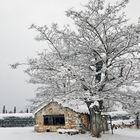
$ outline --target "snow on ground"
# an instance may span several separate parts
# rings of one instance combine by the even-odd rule
[[[25,127],[21,128],[22,127],[18,128],[0,128],[0,139],[3,140],[140,140],[140,130],[133,129],[129,129],[125,128],[126,129],[120,129],[114,130],[114,134],[112,136],[111,132],[109,132],[105,134],[103,134],[101,138],[99,138],[91,137],[89,133],[85,134],[79,134],[71,136],[72,135],[64,134],[59,134],[55,132],[53,133],[48,132],[44,133],[38,133],[34,132],[34,128],[32,127]]]

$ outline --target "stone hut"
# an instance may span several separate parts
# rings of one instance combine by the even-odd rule
[[[75,104],[74,102],[68,103],[70,104],[64,103],[66,104],[60,103],[57,101],[52,101],[47,104],[42,106],[35,112],[34,111],[35,117],[35,131],[38,132],[54,132],[58,130],[59,129],[80,129],[80,130],[84,129],[88,130],[89,128],[89,114],[87,106],[82,103],[81,105],[80,102],[75,101]]]

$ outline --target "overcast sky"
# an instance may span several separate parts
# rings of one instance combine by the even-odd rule
[[[18,61],[23,63],[28,58],[36,56],[36,52],[45,49],[45,44],[37,42],[33,39],[36,34],[33,30],[28,30],[28,27],[33,23],[39,25],[45,25],[43,24],[49,25],[52,23],[57,23],[61,26],[72,21],[65,16],[65,11],[70,8],[79,8],[89,0],[0,0],[0,113],[4,104],[8,110],[13,110],[14,106],[17,106],[18,111],[24,109],[28,103],[25,99],[33,98],[34,94],[35,86],[26,83],[29,77],[23,73],[23,68],[21,67],[16,70],[11,70],[9,65]],[[136,22],[138,18],[140,12],[139,8],[140,4],[140,0],[131,0],[126,9],[126,13],[129,19],[130,18],[132,22]],[[109,0],[114,1],[116,0]]]

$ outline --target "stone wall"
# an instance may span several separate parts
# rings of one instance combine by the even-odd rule
[[[74,111],[68,108],[64,107],[56,102],[52,102],[50,103],[35,114],[35,120],[36,124],[35,127],[35,131],[40,132],[45,132],[49,131],[54,132],[58,130],[56,129],[72,129],[74,128],[78,129],[82,126],[83,126],[87,128],[89,127],[89,116],[86,114],[81,114]],[[65,125],[44,125],[44,118],[43,116],[46,115],[64,115],[65,119]]]
[[[0,127],[23,127],[34,126],[35,122],[34,123],[34,118],[32,117],[22,117],[10,116],[6,116],[8,117],[0,118]]]

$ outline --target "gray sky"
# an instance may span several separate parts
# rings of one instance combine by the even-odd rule
[[[80,8],[81,5],[86,3],[89,0],[0,0],[0,67],[0,113],[4,104],[8,110],[13,110],[13,107],[16,106],[18,111],[25,108],[27,103],[26,99],[33,98],[34,94],[35,87],[31,84],[27,84],[28,76],[23,73],[23,67],[16,70],[11,70],[9,65],[18,61],[23,63],[27,58],[35,56],[37,51],[41,51],[45,48],[45,44],[37,42],[33,39],[36,34],[33,30],[28,30],[28,27],[33,23],[39,25],[45,25],[43,24],[49,25],[54,22],[59,24],[61,26],[72,21],[65,16],[65,11],[69,8],[75,7]],[[132,21],[136,22],[140,12],[139,13],[140,0],[131,0],[126,9],[126,12],[128,16]],[[114,0],[108,0],[111,1],[116,1]]]

